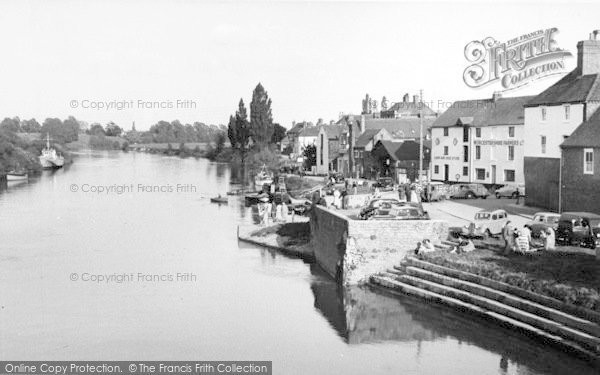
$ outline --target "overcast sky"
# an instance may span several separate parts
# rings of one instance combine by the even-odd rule
[[[466,43],[490,36],[503,41],[540,29],[558,27],[558,45],[575,53],[575,45],[595,29],[600,29],[600,3],[505,3],[496,2],[475,3],[309,2],[238,2],[202,3],[190,1],[0,1],[0,35],[2,56],[0,70],[0,117],[43,118],[74,116],[85,121],[106,123],[111,120],[129,130],[134,119],[138,129],[146,129],[160,119],[225,124],[241,97],[249,103],[254,86],[261,81],[272,99],[274,120],[287,127],[295,120],[337,119],[340,112],[360,113],[362,100],[367,92],[379,101],[384,94],[392,102],[401,100],[403,93],[415,94],[423,88],[425,100],[436,102],[487,97],[500,88],[498,84],[478,89],[467,88],[461,76],[468,65],[463,53]],[[195,101],[196,108],[150,109],[138,108],[139,100],[172,102],[175,107],[177,99]],[[81,108],[95,101],[134,101],[133,108],[104,110]],[[506,95],[511,96],[537,93],[556,81],[555,77],[541,80]],[[575,57],[567,60],[567,71],[575,67]]]

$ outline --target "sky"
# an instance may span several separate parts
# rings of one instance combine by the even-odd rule
[[[576,41],[587,39],[590,32],[600,28],[600,2],[514,2],[488,1],[476,3],[436,2],[268,2],[246,1],[205,2],[177,0],[87,1],[0,1],[0,43],[2,54],[0,70],[0,117],[36,118],[40,123],[47,117],[67,118],[70,114],[89,123],[113,121],[128,130],[135,120],[137,130],[147,129],[159,120],[227,124],[241,97],[248,104],[255,86],[261,82],[271,98],[274,121],[289,128],[293,121],[337,120],[341,113],[360,113],[362,100],[367,93],[379,101],[385,95],[390,102],[400,101],[405,93],[416,94],[422,89],[425,101],[434,104],[432,109],[441,110],[454,100],[487,98],[502,87],[498,84],[475,89],[464,84],[463,71],[469,65],[463,53],[467,43],[491,36],[503,42],[539,29],[559,28],[556,40],[559,46],[576,54]],[[555,76],[533,82],[504,96],[536,95],[561,77]],[[576,66],[576,57],[566,59],[565,74]]]

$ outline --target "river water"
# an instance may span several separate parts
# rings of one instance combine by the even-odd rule
[[[208,198],[227,191],[231,179],[229,166],[200,160],[149,155],[144,153],[81,152],[70,167],[33,178],[27,183],[12,185],[0,192],[0,359],[18,360],[271,360],[276,374],[595,374],[585,363],[519,335],[446,308],[407,297],[392,297],[364,288],[339,289],[317,266],[271,251],[237,242],[236,229],[239,222],[250,222],[252,216],[241,200],[232,197],[228,206],[211,205]],[[103,186],[114,189],[108,193],[91,192]]]

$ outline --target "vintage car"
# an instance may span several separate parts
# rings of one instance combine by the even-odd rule
[[[382,191],[386,191],[393,190],[394,186],[394,182],[392,178],[390,177],[382,177],[377,180],[372,186],[381,190]]]
[[[451,199],[464,199],[481,198],[486,199],[490,195],[488,190],[481,184],[462,184],[457,187],[453,185],[453,190],[451,193]]]
[[[442,182],[434,182],[436,181],[428,183],[422,190],[421,195],[422,200],[427,202],[442,201],[449,198],[450,194],[449,185],[445,184]]]
[[[539,237],[542,231],[546,231],[549,227],[556,231],[558,227],[559,217],[560,219],[560,214],[548,212],[539,212],[533,215],[533,219],[527,223],[531,230],[532,237],[537,238]]]
[[[473,221],[469,225],[465,225],[461,230],[461,234],[468,237],[481,237],[485,238],[500,234],[502,233],[503,228],[506,224],[508,220],[507,213],[503,210],[500,209],[496,210],[482,210],[476,213]]]
[[[517,185],[511,184],[503,186],[495,191],[495,197],[498,198],[507,197],[511,198],[515,198],[515,199],[520,196],[525,196],[525,186],[526,185],[522,184]]]
[[[423,208],[421,204],[416,202],[404,202],[394,198],[377,198],[372,200],[364,207],[363,207],[358,215],[358,218],[363,220],[382,219],[395,219],[399,220],[406,219],[418,219],[425,220],[429,219],[429,215]]]
[[[564,212],[560,216],[556,233],[556,243],[562,245],[574,245],[590,247],[594,250],[596,246],[600,246],[600,215],[586,212]],[[588,229],[584,225],[585,222],[589,223],[590,229],[592,230],[591,237]]]

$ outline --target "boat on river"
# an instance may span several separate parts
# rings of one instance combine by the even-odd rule
[[[259,172],[255,177],[255,185],[261,187],[265,184],[271,184],[273,181],[273,174],[269,171],[268,170],[265,164],[264,163]]]
[[[11,171],[6,174],[7,181],[23,181],[28,179],[28,173],[24,171]]]
[[[49,133],[47,134],[46,147],[42,150],[42,154],[38,157],[43,169],[54,169],[63,167],[64,163],[64,157],[58,154],[56,150],[50,146],[50,142]]]
[[[223,197],[219,195],[220,196],[216,197],[210,198],[210,201],[213,203],[224,204],[228,204],[228,199],[227,197]]]

